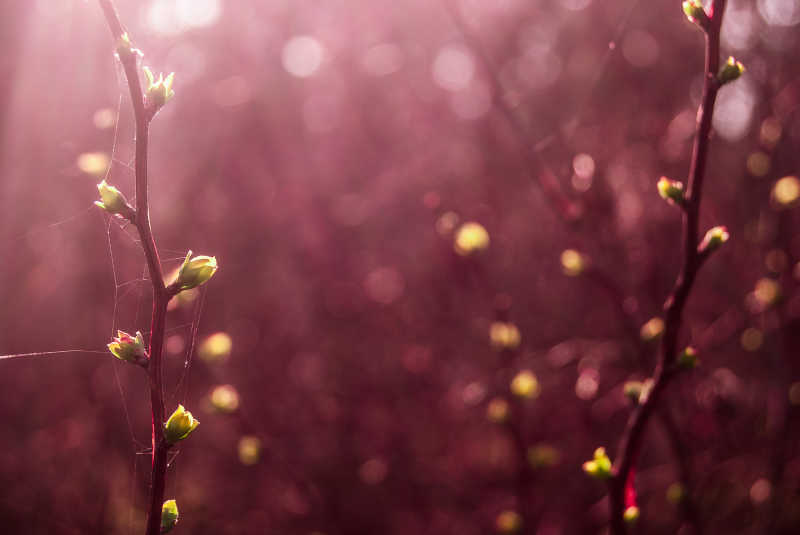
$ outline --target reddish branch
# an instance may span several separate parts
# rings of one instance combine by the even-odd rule
[[[167,304],[171,296],[170,290],[166,287],[157,248],[152,233],[149,214],[147,165],[149,126],[151,115],[147,113],[144,97],[140,84],[136,54],[119,54],[126,74],[134,111],[136,127],[135,148],[135,176],[136,216],[134,222],[140,236],[153,288],[153,303],[149,352],[148,374],[151,400],[152,432],[152,467],[151,488],[146,535],[156,535],[160,534],[161,514],[164,497],[167,462],[167,454],[170,447],[163,434],[163,425],[165,421],[165,409],[163,395],[163,380],[162,351],[164,338]],[[116,43],[126,33],[111,0],[98,0]]]
[[[702,100],[698,113],[698,122],[687,186],[683,217],[683,237],[684,247],[683,264],[674,288],[664,305],[665,326],[659,358],[654,373],[654,384],[645,402],[632,413],[622,437],[614,467],[614,475],[609,482],[611,531],[613,535],[624,535],[627,531],[623,520],[625,484],[638,457],[647,423],[663,399],[665,389],[677,372],[675,363],[683,312],[697,274],[705,258],[698,250],[699,234],[699,211],[711,131],[713,110],[720,84],[717,79],[720,63],[720,32],[726,0],[714,0],[709,10],[709,22],[705,30],[705,79]]]

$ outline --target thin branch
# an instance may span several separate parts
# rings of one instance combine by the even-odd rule
[[[683,239],[684,247],[683,264],[674,288],[665,303],[665,328],[659,357],[654,374],[654,384],[645,402],[632,413],[621,440],[614,468],[614,475],[609,481],[611,533],[615,535],[625,535],[626,529],[623,518],[625,485],[638,457],[647,423],[660,403],[664,391],[676,372],[675,362],[684,308],[697,274],[706,256],[698,252],[699,220],[699,210],[711,132],[713,111],[720,84],[716,77],[719,70],[720,58],[720,32],[726,0],[715,0],[710,7],[709,19],[705,33],[705,79],[702,100],[698,113],[698,124],[689,174],[683,222]]]
[[[148,155],[149,123],[152,116],[147,112],[138,74],[137,54],[119,54],[127,79],[134,111],[136,127],[135,150],[135,175],[136,209],[135,225],[139,233],[153,288],[153,304],[149,350],[149,362],[148,369],[151,403],[152,431],[152,476],[146,535],[156,535],[160,534],[161,512],[164,495],[168,451],[170,447],[163,434],[163,427],[165,420],[165,410],[163,394],[163,373],[162,358],[167,306],[170,294],[165,286],[159,255],[152,233],[149,214],[147,161]],[[119,43],[126,33],[111,0],[98,0],[115,41]]]
[[[557,215],[566,222],[573,222],[580,213],[579,206],[565,194],[558,179],[555,174],[539,153],[537,148],[531,141],[531,137],[529,130],[518,115],[512,108],[504,96],[505,90],[498,74],[498,69],[483,47],[478,37],[470,30],[451,0],[442,0],[442,4],[459,31],[467,41],[471,44],[471,48],[479,58],[488,76],[494,105],[500,110],[511,128],[515,137],[519,142],[521,154],[525,161],[525,167],[531,177],[549,201],[548,205],[554,208]]]

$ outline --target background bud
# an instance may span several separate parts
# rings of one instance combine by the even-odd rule
[[[529,370],[522,370],[511,380],[510,389],[513,394],[518,397],[528,399],[532,399],[538,396],[540,391],[540,388],[538,380],[535,375]]]
[[[653,317],[640,327],[640,336],[643,341],[647,342],[652,341],[660,337],[664,330],[665,326],[663,319],[659,317]]]
[[[489,401],[486,410],[486,416],[488,420],[494,423],[504,423],[508,420],[510,413],[509,403],[504,398],[496,397]]]
[[[522,526],[522,517],[515,511],[507,510],[500,513],[497,517],[495,522],[497,531],[504,534],[509,534],[518,532]]]
[[[457,254],[464,256],[468,256],[485,250],[489,247],[490,239],[488,231],[480,224],[476,222],[467,222],[460,226],[455,235],[454,242],[454,248]]]
[[[521,339],[521,335],[519,330],[515,324],[508,322],[493,322],[490,327],[490,340],[492,347],[498,350],[511,349],[515,349],[520,345]]]
[[[573,249],[567,249],[562,252],[561,259],[562,268],[565,274],[569,276],[578,276],[585,270],[587,262],[585,256]]]
[[[698,363],[697,351],[691,346],[687,346],[683,351],[681,351],[678,357],[678,364],[681,368],[688,369],[692,369],[696,367]]]

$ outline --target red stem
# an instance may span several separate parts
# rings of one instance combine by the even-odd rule
[[[620,443],[615,465],[614,476],[609,482],[611,534],[616,535],[625,535],[626,529],[623,518],[625,483],[638,457],[647,423],[661,400],[663,392],[675,374],[674,362],[677,354],[678,338],[682,322],[683,310],[704,257],[697,252],[699,229],[699,210],[712,124],[713,109],[720,85],[716,78],[720,61],[720,32],[726,0],[715,0],[710,8],[709,23],[705,33],[705,80],[701,105],[698,111],[698,124],[689,174],[683,223],[683,236],[684,252],[683,265],[673,290],[665,303],[665,326],[659,358],[654,373],[654,385],[646,401],[632,413]]]
[[[165,420],[165,409],[163,396],[162,365],[162,353],[165,329],[167,304],[170,298],[170,293],[165,286],[159,255],[152,232],[149,214],[147,160],[148,152],[149,122],[151,118],[147,112],[139,78],[136,54],[123,54],[119,56],[125,71],[133,105],[136,125],[135,172],[136,210],[135,225],[139,233],[153,288],[153,304],[149,352],[148,375],[150,390],[152,426],[152,469],[150,503],[146,531],[146,535],[159,535],[164,497],[167,463],[167,454],[170,446],[163,437],[163,424]],[[111,0],[98,0],[113,36],[117,43],[125,32]]]

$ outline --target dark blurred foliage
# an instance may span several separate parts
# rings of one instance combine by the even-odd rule
[[[176,96],[153,122],[150,166],[153,227],[167,269],[175,267],[187,249],[217,256],[222,269],[202,292],[170,313],[168,343],[170,408],[182,400],[203,422],[172,463],[167,494],[179,501],[182,534],[489,533],[503,510],[522,514],[525,534],[602,533],[606,516],[605,487],[580,471],[598,445],[612,455],[631,409],[622,393],[624,381],[645,378],[654,365],[657,344],[640,340],[639,327],[659,313],[680,263],[680,213],[655,194],[659,175],[682,179],[687,171],[702,73],[702,35],[682,15],[679,1],[595,0],[462,2],[394,1],[118,0],[121,16],[153,70],[176,71]],[[101,351],[0,360],[0,524],[4,533],[141,533],[149,474],[149,412],[144,374],[102,353],[113,329],[148,330],[149,285],[135,236],[91,205],[108,156],[114,154],[108,181],[132,196],[132,119],[126,85],[106,26],[94,1],[4,2],[0,16],[0,298],[0,354],[82,349]],[[800,524],[800,370],[799,211],[772,190],[780,177],[798,174],[800,3],[796,0],[729,1],[723,48],[749,66],[745,77],[721,91],[702,210],[702,229],[726,224],[732,240],[704,266],[688,306],[683,340],[699,349],[701,365],[671,386],[665,405],[650,425],[637,476],[642,533],[676,533],[695,511],[711,533],[796,533]],[[463,256],[453,251],[454,232],[463,221],[478,221],[491,235],[488,250]],[[489,342],[490,324],[511,321],[522,335],[519,347],[496,351]],[[219,331],[231,337],[231,356],[216,362],[195,356],[207,337]],[[541,394],[519,401],[509,393],[510,378],[525,368],[536,374]],[[208,395],[219,384],[233,385],[241,404],[231,415],[212,410]],[[564,249],[579,250],[590,263],[579,277],[565,276],[559,259]],[[537,180],[550,168],[571,209],[544,195]],[[509,419],[504,425],[487,421],[486,404],[495,397],[508,401]],[[261,441],[259,460],[237,453],[242,436]],[[689,500],[678,504],[680,481],[689,488]]]

